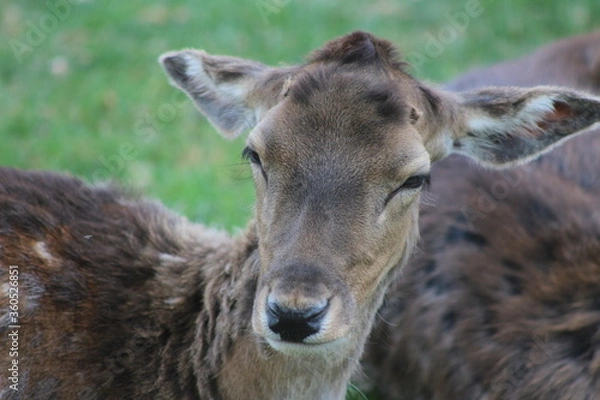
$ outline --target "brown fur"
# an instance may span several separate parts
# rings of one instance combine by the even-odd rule
[[[363,365],[370,378],[369,386],[376,387],[384,399],[571,400],[597,399],[600,395],[600,237],[600,181],[598,177],[598,155],[600,151],[600,130],[596,130],[569,142],[534,162],[516,169],[498,172],[473,168],[463,159],[451,157],[433,167],[429,205],[422,206],[421,219],[422,241],[416,254],[390,291],[366,350]],[[458,79],[450,87],[473,88],[483,84],[568,84],[574,87],[600,90],[599,68],[588,70],[582,59],[600,59],[600,34],[596,33],[564,40],[548,46],[521,60],[501,64]],[[524,73],[514,74],[515,67]]]
[[[463,75],[450,82],[446,87],[452,90],[463,90],[485,86],[500,85],[509,85],[525,87],[550,84],[577,88],[594,92],[600,92],[600,30],[593,33],[567,38],[545,46],[522,58],[497,64],[490,67],[477,69]]]
[[[389,281],[405,263],[418,236],[418,199],[432,163],[455,150],[487,164],[514,164],[529,159],[600,119],[599,98],[559,88],[501,89],[455,95],[429,87],[406,74],[388,42],[359,31],[328,44],[303,66],[277,69],[256,62],[191,50],[167,53],[160,59],[174,85],[185,91],[222,134],[234,136],[251,127],[244,153],[253,166],[257,197],[255,222],[236,238],[192,224],[155,203],[134,198],[107,187],[89,187],[76,179],[52,174],[1,169],[0,176],[0,252],[3,289],[0,308],[10,304],[9,273],[19,270],[19,328],[13,328],[9,308],[2,308],[0,333],[5,340],[14,329],[19,329],[19,391],[2,386],[2,398],[127,399],[344,399],[347,382],[356,365]],[[9,356],[10,339],[1,343],[2,370],[16,358]]]
[[[138,399],[142,398],[191,399],[212,397],[211,384],[231,344],[244,330],[251,308],[252,289],[256,283],[254,257],[256,241],[250,228],[247,234],[235,239],[190,223],[153,202],[132,198],[110,188],[85,186],[80,180],[49,173],[19,171],[4,168],[0,170],[1,248],[0,282],[8,282],[8,265],[19,266],[19,391],[9,390],[4,380],[0,399]],[[8,349],[7,293],[3,292],[0,352],[6,361]],[[202,334],[194,353],[190,352],[197,329]],[[205,381],[205,386],[198,392],[196,380]]]

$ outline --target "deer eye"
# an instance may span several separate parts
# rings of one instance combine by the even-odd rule
[[[430,182],[430,175],[426,174],[428,175],[415,175],[410,177],[401,185],[399,189],[404,189],[406,190],[411,189],[415,189],[419,188],[425,184],[429,184]]]
[[[430,174],[422,174],[420,175],[416,175],[412,176],[407,179],[396,189],[389,194],[385,201],[385,205],[400,192],[408,190],[414,190],[419,188],[426,184],[429,184],[430,180]]]
[[[242,158],[247,160],[257,167],[260,168],[260,171],[265,180],[266,182],[267,180],[267,175],[263,166],[261,159],[259,155],[256,151],[249,147],[246,147],[242,152]]]
[[[254,150],[249,147],[246,147],[242,152],[242,158],[250,161],[251,163],[262,167],[262,163],[259,154]]]

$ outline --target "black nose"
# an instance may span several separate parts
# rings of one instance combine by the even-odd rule
[[[320,305],[302,309],[288,308],[284,307],[273,301],[268,301],[266,313],[268,326],[274,333],[279,334],[282,340],[292,342],[299,343],[309,336],[319,331],[323,319],[329,304],[328,302],[321,306]]]

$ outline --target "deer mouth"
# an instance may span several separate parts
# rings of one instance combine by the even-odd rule
[[[342,344],[350,329],[348,308],[339,296],[332,296],[321,299],[316,299],[308,303],[304,303],[300,306],[293,306],[272,295],[267,288],[259,292],[253,309],[252,325],[255,333],[274,350],[288,354],[294,354],[310,352],[327,351]]]
[[[279,336],[281,341],[295,343],[311,343],[311,338],[318,334],[329,309],[330,304],[329,300],[311,307],[301,308],[303,309],[282,307],[279,303],[268,299],[265,312],[269,330]]]
[[[345,349],[347,349],[349,341],[348,338],[342,337],[326,341],[315,342],[309,341],[299,342],[292,342],[264,337],[267,345],[276,352],[292,356],[300,356],[298,357],[325,354],[345,354]]]

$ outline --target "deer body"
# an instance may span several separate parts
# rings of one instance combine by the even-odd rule
[[[237,300],[243,305],[243,294],[252,287],[252,238],[240,237],[237,242],[222,233],[193,225],[152,202],[132,199],[110,188],[88,188],[79,180],[50,173],[39,173],[2,169],[2,203],[4,230],[2,240],[2,277],[7,279],[8,265],[18,266],[19,276],[19,391],[12,390],[3,384],[1,398],[60,398],[77,399],[198,398],[191,353],[196,327],[202,326],[207,345],[201,351],[214,355],[220,353],[243,327],[222,320],[234,318],[230,302]],[[199,372],[210,376],[211,363],[209,355]],[[215,331],[215,324],[228,326],[229,330]],[[4,313],[3,330],[9,324]]]
[[[531,54],[518,59],[504,62],[484,68],[476,69],[458,77],[449,83],[445,87],[454,91],[470,89],[487,86],[512,86],[529,87],[539,85],[556,85],[576,88],[596,93],[600,92],[600,31],[593,33],[566,38],[542,47]]]
[[[387,287],[405,263],[418,237],[418,199],[433,162],[457,151],[492,167],[526,161],[600,120],[599,99],[575,91],[549,87],[492,89],[452,95],[411,78],[390,43],[358,31],[325,45],[300,66],[274,69],[252,61],[189,50],[167,53],[160,59],[173,84],[185,92],[223,135],[233,137],[250,128],[243,154],[252,166],[257,195],[255,218],[237,239],[192,223],[151,202],[133,199],[107,187],[89,187],[70,177],[5,169],[0,172],[0,278],[7,283],[13,266],[18,267],[20,276],[20,380],[16,390],[3,388],[2,398],[30,398],[43,395],[58,398],[155,399],[342,399]],[[2,309],[0,332],[5,338],[11,328],[10,309]],[[0,342],[3,366],[9,364],[7,342]],[[3,286],[3,304],[8,304],[9,288]]]
[[[421,246],[399,279],[392,285],[366,352],[364,366],[374,385],[385,399],[572,400],[596,399],[600,396],[599,336],[600,332],[600,221],[599,128],[588,134],[580,136],[529,164],[505,171],[495,171],[472,168],[463,159],[451,157],[435,165],[432,171],[431,205],[423,205],[421,212]],[[492,84],[561,84],[588,89],[600,88],[600,64],[580,60],[600,60],[600,32],[560,41],[522,59],[466,74],[449,85],[454,88],[474,88],[485,83],[487,77]]]

